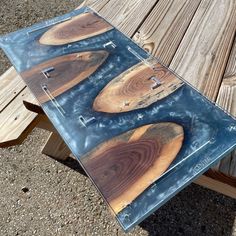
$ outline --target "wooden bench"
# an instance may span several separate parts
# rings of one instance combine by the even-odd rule
[[[202,93],[236,117],[236,42],[234,38],[236,27],[236,4],[229,0],[225,0],[223,11],[215,1],[199,0],[194,1],[162,0],[156,1],[150,0],[146,1],[136,0],[125,1],[105,0],[96,1],[92,0],[84,2],[96,10],[123,32],[132,38],[147,50],[157,56],[190,83],[197,87]],[[49,130],[51,133],[42,151],[45,154],[59,160],[65,160],[71,153],[45,115],[37,102],[14,69],[10,67],[0,78],[0,147],[7,147],[22,143],[29,133],[36,127]],[[195,181],[196,183],[234,198],[236,198],[236,153],[234,152],[224,159],[215,167]],[[216,12],[222,11],[220,15]]]

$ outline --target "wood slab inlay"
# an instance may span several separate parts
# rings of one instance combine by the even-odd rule
[[[46,84],[52,96],[55,97],[59,95],[68,90],[82,81],[95,72],[101,64],[105,61],[109,54],[108,52],[104,51],[92,51],[94,52],[89,52],[75,53],[55,58],[38,65],[34,66],[32,69],[22,72],[21,75],[24,80],[36,97],[40,103],[48,102],[49,98],[45,93],[41,85]],[[46,79],[42,72],[42,71],[51,67],[55,69],[49,73],[50,78]]]
[[[125,112],[133,110],[147,107],[153,103],[166,97],[175,91],[183,85],[183,81],[178,78],[171,72],[160,64],[156,64],[153,69],[149,66],[142,62],[136,65],[124,72],[105,86],[105,87],[99,94],[96,98],[93,105],[93,109],[97,111],[111,113],[116,113]]]
[[[129,131],[106,142],[99,145],[82,158],[82,163],[105,198],[108,202],[115,213],[119,212],[129,204],[165,172],[175,158],[181,148],[184,137],[184,132],[182,127],[178,124],[166,122],[167,123],[151,124]]]
[[[78,41],[92,37],[106,32],[112,29],[113,28],[111,25],[101,18],[92,13],[86,13],[73,17],[72,19],[65,22],[59,24],[53,27],[43,34],[39,41],[41,44],[50,45],[61,45]]]

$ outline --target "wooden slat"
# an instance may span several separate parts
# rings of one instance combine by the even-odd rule
[[[31,94],[27,88],[26,88],[21,92],[20,92],[16,98],[5,108],[3,112],[0,113],[0,147],[4,147],[21,143],[25,138],[30,131],[34,128],[39,121],[39,119],[38,114],[32,112],[27,110],[24,105],[23,103],[23,99],[27,99],[32,100],[34,99],[32,94]]]
[[[159,0],[157,4],[134,36],[134,40],[141,46],[146,50],[150,52],[154,55],[158,57],[161,61],[167,65],[170,63],[185,33],[187,28],[190,23],[193,16],[201,0],[173,0],[169,1],[163,0]]]
[[[156,0],[125,0],[119,1],[115,0],[111,0],[100,10],[100,14],[111,23],[124,33],[129,36],[132,36],[148,14],[157,2]]]
[[[170,65],[171,69],[173,69],[186,80],[195,86],[209,98],[215,100],[217,95],[230,51],[233,40],[236,27],[236,1],[228,0],[202,0],[190,25]]]
[[[108,0],[84,0],[86,1],[82,1],[84,2],[80,4],[76,9],[78,9],[85,6],[88,6],[94,10],[98,12],[110,1]]]
[[[87,1],[85,0],[84,5],[86,5],[90,7],[96,11],[100,12],[101,10],[110,0],[89,0]]]
[[[216,98],[229,55],[235,32],[236,16],[236,2],[231,0],[223,1],[207,1],[203,0],[198,9],[188,29],[170,66],[173,69],[185,79],[191,83],[212,100]],[[236,93],[235,92],[235,57],[236,49],[234,49],[229,63],[226,70],[225,78],[220,90],[220,94],[217,101],[222,106],[230,112],[235,112],[236,107],[235,100]],[[235,176],[235,154],[234,152],[218,164],[216,168],[226,174],[231,176]]]
[[[234,43],[229,59],[223,79],[219,92],[217,99],[217,103],[233,116],[236,117],[236,38],[234,42]],[[220,162],[215,168],[217,170],[227,175],[228,175],[232,176],[236,178],[236,151],[234,151]]]
[[[0,76],[0,114],[4,109],[20,92],[26,87],[23,81],[17,73],[13,67],[9,68],[4,74]]]
[[[230,56],[227,65],[224,75],[217,99],[217,104],[224,108],[226,110],[232,115],[236,117],[236,39],[235,39]]]
[[[232,198],[236,199],[236,188],[229,185],[213,179],[204,175],[202,175],[197,179],[193,182],[195,183],[202,186],[212,190],[223,194]]]
[[[4,74],[0,76],[0,115],[8,105],[18,96],[20,96],[25,107],[30,111],[35,112],[40,114],[44,114],[44,113],[38,102],[34,97],[35,96],[21,96],[21,95],[20,92],[21,92],[25,89],[28,90],[20,75],[19,75],[13,67],[10,67]]]

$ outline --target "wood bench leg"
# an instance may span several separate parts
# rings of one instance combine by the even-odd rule
[[[60,161],[65,160],[68,158],[71,152],[58,133],[52,131],[45,145],[42,150],[42,153]]]
[[[220,193],[230,197],[236,199],[236,188],[225,183],[223,183],[207,176],[203,175],[194,181],[194,183],[204,187]]]
[[[44,154],[60,161],[66,160],[68,156],[72,153],[71,152],[67,146],[54,127],[45,115],[41,115],[41,118],[39,123],[38,121],[37,127],[45,130],[50,131],[50,135],[42,150],[43,155]]]

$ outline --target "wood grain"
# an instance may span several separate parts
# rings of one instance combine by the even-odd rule
[[[219,92],[217,99],[217,104],[224,108],[226,110],[232,115],[236,117],[236,39],[235,39],[230,55],[225,72],[224,74],[222,83]]]
[[[146,107],[157,101],[162,99],[169,95],[175,91],[184,84],[183,82],[159,63],[154,64],[154,69],[147,65],[143,63],[139,63],[128,70],[124,72],[107,84],[103,90],[99,94],[96,98],[93,104],[93,109],[97,111],[111,113],[116,113],[125,112]],[[158,82],[154,81],[157,80]]]
[[[41,44],[50,45],[61,45],[70,43],[78,41],[102,34],[112,29],[113,28],[111,25],[101,18],[92,13],[88,12],[89,13],[84,13],[74,17],[72,19],[62,23],[56,25],[43,34],[39,41]]]
[[[10,67],[5,73],[0,76],[0,113],[4,112],[4,110],[7,106],[11,104],[18,95],[21,96],[20,94],[25,88],[26,90],[26,86],[20,75],[19,75],[13,67]],[[29,110],[40,114],[44,114],[44,113],[41,107],[37,101],[34,96],[22,96],[24,106]]]
[[[32,100],[35,99],[32,94],[31,94],[27,88],[26,88],[18,94],[14,99],[0,114],[0,147],[6,147],[22,143],[27,136],[37,124],[40,120],[38,114],[32,112],[27,110],[24,106],[22,101],[24,100],[22,99],[28,99]]]
[[[115,213],[119,212],[129,204],[165,172],[175,158],[182,145],[184,135],[182,126],[172,123],[161,123],[157,124],[151,124],[129,131],[106,142],[99,145],[85,156],[81,160],[83,165],[88,172]]]
[[[211,177],[210,177],[203,175],[197,179],[193,182],[195,183],[202,186],[207,188],[225,195],[230,197],[236,199],[236,188],[228,184],[221,181],[222,180],[217,180]]]
[[[201,0],[168,0],[170,1],[163,0],[159,0],[158,2],[134,36],[134,40],[142,47],[153,55],[157,56],[164,64],[168,65],[171,61],[188,27]]]
[[[88,6],[94,10],[98,12],[110,1],[108,0],[86,0],[76,9],[86,6]]]
[[[52,157],[57,160],[61,161],[66,160],[69,156],[71,152],[61,137],[57,132],[52,132],[49,137],[45,145],[42,150],[42,153],[51,157]]]
[[[34,94],[40,103],[43,103],[49,100],[49,98],[44,91],[42,87],[43,84],[47,84],[48,90],[53,97],[55,97],[63,93],[87,78],[96,71],[101,64],[105,61],[108,56],[108,52],[104,51],[92,51],[94,52],[89,52],[75,53],[55,58],[33,67],[33,68],[28,70],[21,73],[21,75],[27,85]],[[50,78],[46,79],[42,72],[46,68],[50,67],[54,67],[54,71],[50,72]]]
[[[9,68],[4,74],[0,76],[0,113],[5,109],[7,105],[11,103],[26,86],[25,84],[20,77],[13,67]]]
[[[145,0],[147,1],[139,0],[124,0],[120,1],[114,0],[110,0],[109,2],[100,9],[99,13],[107,20],[124,33],[129,36],[132,36],[151,10],[154,6],[156,4],[157,0]]]
[[[219,92],[217,99],[217,104],[223,108],[233,116],[236,117],[236,39],[235,39],[231,52],[227,65]],[[225,174],[226,175],[230,175],[234,180],[236,183],[236,150],[230,154],[220,162],[218,164],[214,169],[219,171]]]
[[[218,93],[222,77],[224,72],[236,29],[236,1],[228,0],[202,0],[184,37],[170,65],[170,68],[176,71],[181,76],[197,88],[210,99],[215,100]]]

